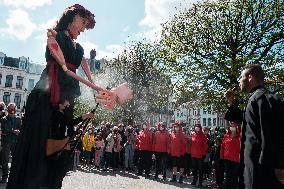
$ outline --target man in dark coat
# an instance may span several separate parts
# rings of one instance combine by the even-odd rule
[[[17,141],[18,135],[20,132],[21,123],[21,119],[20,117],[16,115],[16,107],[15,103],[9,103],[7,107],[7,110],[8,114],[0,119],[1,129],[1,144],[2,148],[1,152],[1,156],[2,172],[3,172],[2,179],[0,183],[6,183],[8,178],[9,169],[8,167],[10,152],[13,156],[15,146]]]
[[[270,188],[277,189],[284,189],[284,114],[283,103],[276,96],[272,94],[263,87],[264,81],[264,73],[260,65],[246,65],[240,76],[239,84],[241,91],[249,93],[248,99],[243,119],[243,123],[241,145],[241,172],[240,179],[241,183],[240,188],[251,189],[266,189]],[[229,108],[230,116],[234,116],[233,112],[237,112],[238,107],[234,106],[233,107],[234,93],[231,89],[224,93],[230,107]]]

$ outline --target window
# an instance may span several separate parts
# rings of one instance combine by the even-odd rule
[[[7,106],[10,102],[10,95],[12,95],[8,92],[4,92],[3,99],[3,101]]]
[[[34,87],[34,79],[29,79],[28,86],[28,90],[32,90]]]
[[[20,61],[19,64],[19,68],[24,69],[25,69],[25,61]]]
[[[0,72],[0,84],[1,86],[2,75]]]
[[[206,126],[206,118],[203,118],[203,126]]]
[[[95,68],[96,70],[100,70],[101,68],[101,63],[99,61],[95,61]]]
[[[204,115],[205,113],[206,115],[207,111],[204,107],[203,112]]]
[[[188,112],[188,116],[192,115],[191,114],[191,110],[189,108]]]
[[[177,113],[177,117],[179,117],[179,113]]]
[[[196,117],[196,111],[197,110],[193,109],[194,114]]]
[[[224,126],[223,120],[224,119],[220,118],[220,126]]]
[[[3,65],[4,63],[4,57],[0,57],[0,65]]]
[[[182,117],[183,116],[183,112],[182,111],[180,116]]]
[[[213,118],[213,126],[216,126],[216,118]]]
[[[200,113],[200,109],[197,110],[197,114],[199,117]]]
[[[8,75],[7,74],[6,79],[5,87],[12,87],[13,75]]]
[[[208,114],[211,114],[211,107],[208,107]]]
[[[21,99],[21,95],[17,93],[15,95],[14,102],[16,105],[18,109],[20,109]]]
[[[16,88],[18,89],[22,89],[23,83],[23,77],[19,76],[17,76]]]
[[[208,126],[212,126],[211,119],[212,118],[208,118]]]

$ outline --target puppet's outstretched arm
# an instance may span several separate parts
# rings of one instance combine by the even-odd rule
[[[89,81],[93,83],[92,77],[92,73],[88,64],[85,58],[86,57],[83,57],[81,62],[81,66],[85,73]]]
[[[57,34],[57,32],[51,29],[49,29],[47,35],[48,39],[47,40],[47,45],[49,49],[51,54],[55,60],[62,68],[68,75],[83,83],[88,86],[97,91],[104,90],[104,89],[100,87],[89,81],[82,78],[75,73],[71,71],[67,68],[64,56],[62,51],[60,47],[55,38]],[[89,77],[88,79],[90,80]]]

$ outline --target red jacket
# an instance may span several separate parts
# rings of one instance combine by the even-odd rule
[[[152,151],[152,142],[153,138],[152,135],[153,137],[152,131],[151,133],[147,127],[146,129],[142,129],[139,133],[138,138],[138,149],[141,150],[148,151]]]
[[[191,155],[191,157],[198,158],[202,158],[203,155],[206,155],[208,148],[207,139],[203,132],[202,133],[202,129],[200,129],[198,133],[194,132],[192,133],[191,138],[189,142],[189,150],[188,150]]]
[[[176,133],[175,129],[175,125],[174,128],[174,129],[171,134],[169,139],[168,152],[171,156],[178,157],[180,157],[186,154],[186,140],[184,134],[183,135],[182,130],[180,127],[178,133]]]
[[[240,163],[240,136],[238,131],[235,136],[231,139],[230,135],[232,131],[228,130],[224,137],[222,141],[220,152],[220,158]]]
[[[153,151],[158,152],[167,152],[169,140],[169,134],[167,130],[161,131],[159,130],[155,132],[153,144]]]

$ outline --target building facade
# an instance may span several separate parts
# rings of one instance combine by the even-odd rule
[[[18,58],[8,57],[2,52],[0,52],[0,101],[4,101],[6,105],[11,102],[15,103],[17,107],[17,112],[23,111],[24,105],[25,107],[26,100],[30,92],[34,87],[36,83],[39,79],[42,71],[46,65],[30,62],[28,58],[22,56]]]
[[[197,104],[187,103],[183,103],[179,108],[175,109],[174,114],[175,120],[179,120],[183,121],[186,125],[188,127],[192,127],[196,124],[201,124],[202,127],[223,127],[224,125],[224,115],[225,114],[216,112],[212,107],[213,106],[202,107]]]

